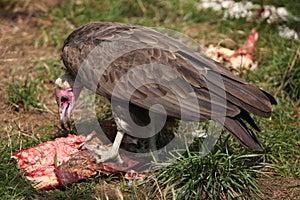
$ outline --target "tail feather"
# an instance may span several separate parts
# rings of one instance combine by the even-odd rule
[[[272,105],[276,102],[274,98],[269,94],[252,85],[242,82],[238,80],[234,80],[221,73],[222,77],[221,79],[217,73],[211,71],[206,74],[205,79],[205,83],[203,80],[204,85],[209,82],[210,84],[215,86],[216,88],[220,89],[224,88],[226,93],[226,100],[239,107],[239,108],[247,110],[249,112],[261,117],[265,117],[266,118],[271,116],[272,109]],[[209,91],[213,93],[216,91]],[[213,88],[215,87],[210,87]]]
[[[241,110],[240,114],[236,117],[244,120],[251,125],[251,127],[255,129],[256,131],[260,131],[260,129],[256,124],[254,120],[246,110]]]
[[[261,90],[268,98],[270,101],[272,105],[277,105],[277,102],[273,96],[267,92],[263,90]]]
[[[251,131],[241,119],[237,118],[232,118],[226,117],[224,122],[224,126],[226,130],[230,132],[239,142],[245,146],[255,149],[262,149],[261,143],[260,142],[253,132]]]

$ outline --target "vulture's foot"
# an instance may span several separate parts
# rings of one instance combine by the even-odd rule
[[[88,150],[93,152],[94,154],[95,152],[95,158],[97,163],[111,162],[115,162],[122,165],[125,163],[121,158],[117,150],[116,152],[115,152],[112,147],[113,146],[109,147],[99,146],[96,148],[93,146],[85,144],[84,147]]]
[[[115,162],[119,164],[126,165],[126,164],[122,159],[119,154],[119,148],[123,138],[124,134],[122,131],[118,131],[114,142],[112,146],[110,147],[98,146],[100,147],[96,148],[87,144],[84,144],[84,147],[90,151],[94,152],[96,154],[95,158],[97,163],[111,162]]]

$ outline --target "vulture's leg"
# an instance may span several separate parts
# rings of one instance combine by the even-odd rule
[[[97,163],[101,163],[105,162],[114,161],[120,164],[125,164],[123,160],[121,158],[119,154],[119,148],[123,138],[124,134],[124,132],[119,130],[120,131],[118,131],[113,144],[111,147],[101,147],[97,149],[88,145],[84,145],[86,149],[87,149],[94,152],[97,155],[96,160]]]
[[[153,155],[155,160],[156,160],[158,155],[157,156],[157,151],[156,151],[157,149],[156,140],[157,142],[156,133],[157,135],[156,130],[156,123],[152,123],[151,127],[150,134],[153,135],[150,139],[149,137],[149,147],[150,153],[151,151]]]
[[[107,160],[114,159],[118,162],[117,163],[123,164],[124,163],[119,154],[119,148],[121,143],[124,136],[124,132],[119,130],[120,131],[118,131],[113,144],[111,150],[107,152],[108,153],[102,155],[102,160],[104,159],[103,163],[104,162]]]

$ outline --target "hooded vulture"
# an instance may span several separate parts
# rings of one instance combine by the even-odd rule
[[[272,104],[276,104],[275,99],[268,93],[232,74],[229,70],[219,63],[194,50],[179,40],[150,28],[134,25],[106,22],[97,22],[84,25],[72,32],[64,42],[61,55],[63,66],[67,73],[56,80],[56,98],[59,109],[61,127],[65,127],[66,122],[70,129],[70,117],[72,109],[84,86],[111,101],[114,119],[116,123],[118,131],[110,150],[102,154],[99,162],[105,162],[109,160],[115,160],[122,162],[118,152],[124,133],[139,137],[147,137],[148,133],[146,129],[153,130],[168,118],[189,121],[196,121],[212,120],[218,122],[243,145],[255,149],[261,149],[261,144],[252,130],[260,131],[249,113],[266,118],[271,116]]]

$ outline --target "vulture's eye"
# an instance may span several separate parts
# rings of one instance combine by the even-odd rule
[[[67,96],[62,96],[61,98],[61,102],[65,102],[69,100]]]

